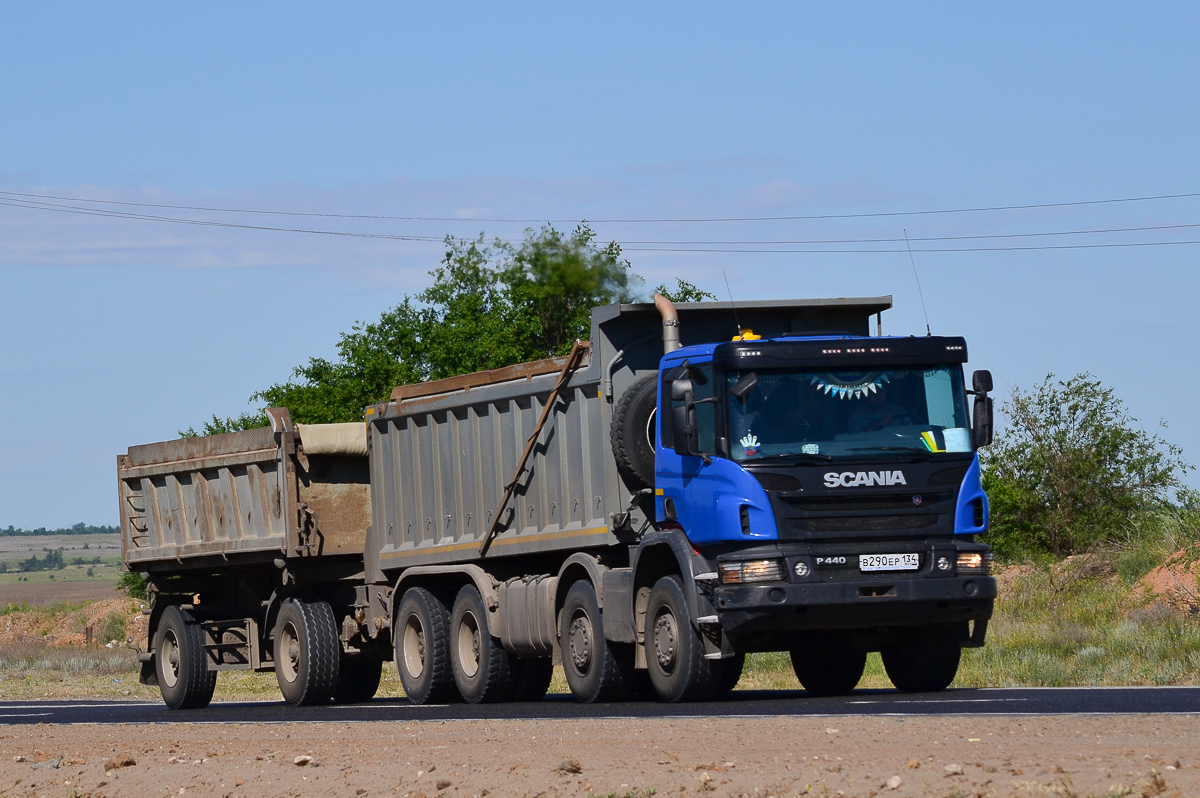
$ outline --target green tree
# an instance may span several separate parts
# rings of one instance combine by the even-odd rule
[[[716,295],[702,289],[690,282],[676,277],[676,287],[672,289],[661,283],[655,288],[655,292],[661,294],[673,303],[685,303],[690,302],[713,301],[718,300]]]
[[[1166,507],[1181,484],[1181,476],[1192,468],[1182,460],[1182,451],[1159,436],[1142,430],[1117,396],[1092,375],[1084,373],[1063,381],[1049,375],[1029,393],[1016,388],[1001,410],[1008,423],[983,454],[983,480],[990,499],[992,529],[989,541],[1001,556],[1018,559],[1050,555],[1060,557],[1084,551],[1098,544],[1122,539],[1139,513]]]
[[[565,353],[577,338],[588,339],[591,306],[633,300],[636,281],[615,243],[598,246],[593,232],[583,224],[568,236],[548,226],[528,233],[520,247],[498,242],[488,245],[483,238],[469,240],[447,237],[444,261],[432,273],[433,285],[383,314],[376,323],[358,323],[338,341],[338,360],[315,358],[294,370],[293,379],[256,393],[251,399],[290,409],[293,419],[306,424],[360,420],[364,406],[386,400],[395,386],[510,365]]]

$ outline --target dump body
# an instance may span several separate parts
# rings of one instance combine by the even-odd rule
[[[360,557],[371,514],[362,425],[317,425],[309,427],[311,444],[306,448],[302,434],[292,426],[284,411],[276,428],[264,428],[136,446],[118,458],[123,560],[131,570],[169,573],[211,568],[215,564],[237,566],[296,557]]]

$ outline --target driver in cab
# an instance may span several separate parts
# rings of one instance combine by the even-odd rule
[[[912,425],[912,422],[906,410],[894,403],[888,401],[888,388],[886,383],[880,383],[874,392],[868,392],[857,408],[853,412],[848,422],[848,432],[857,433],[883,429],[888,427]]]

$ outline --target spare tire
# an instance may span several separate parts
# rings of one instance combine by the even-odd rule
[[[655,448],[654,441],[657,404],[657,374],[651,374],[638,379],[622,393],[615,406],[610,433],[612,449],[619,468],[629,479],[640,487],[653,487],[655,478]]]

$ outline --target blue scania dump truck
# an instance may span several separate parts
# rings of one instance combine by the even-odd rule
[[[573,697],[585,703],[651,695],[665,701],[707,700],[734,689],[748,653],[787,650],[801,685],[817,696],[843,694],[857,686],[869,651],[879,651],[891,681],[902,691],[940,691],[953,681],[963,647],[982,646],[996,593],[987,545],[988,511],[976,453],[991,437],[991,375],[979,370],[965,383],[966,343],[958,337],[882,336],[879,323],[891,297],[680,304],[656,295],[654,304],[594,308],[591,337],[563,357],[394,389],[389,401],[365,408],[365,424],[297,425],[284,408],[269,408],[272,428],[138,446],[118,458],[124,560],[146,578],[150,594],[150,645],[140,656],[143,682],[158,684],[169,707],[207,705],[219,670],[273,670],[288,703],[358,702],[374,696],[385,661],[394,661],[407,696],[414,702],[538,700],[560,662]]]

